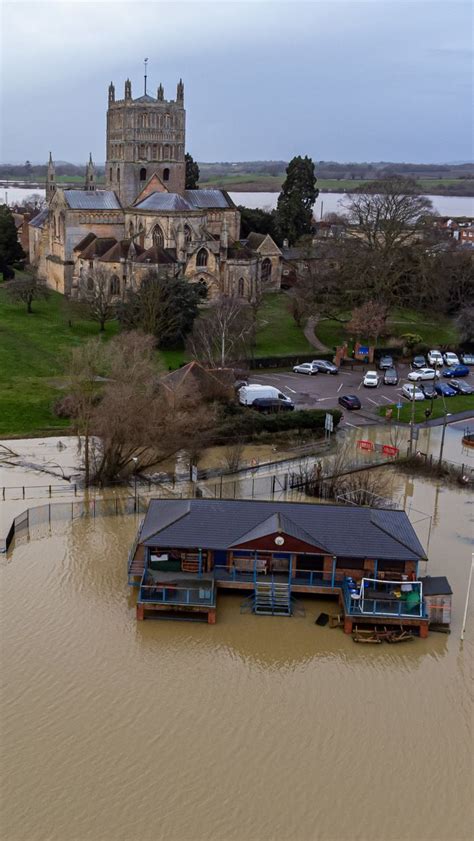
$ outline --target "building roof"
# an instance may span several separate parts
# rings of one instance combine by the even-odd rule
[[[185,190],[183,194],[155,191],[134,206],[141,210],[166,211],[190,211],[203,209],[222,208],[228,208],[233,206],[233,204],[225,191],[217,190]]]
[[[225,551],[238,543],[250,541],[248,535],[253,533],[253,540],[269,532],[277,522],[272,520],[274,515],[279,515],[281,529],[283,524],[305,543],[324,548],[330,555],[407,561],[425,559],[426,554],[404,511],[373,509],[365,507],[286,502],[277,503],[257,501],[192,499],[175,501],[151,500],[141,531],[140,540],[144,545],[183,548],[206,548]]]
[[[35,228],[42,228],[47,220],[49,213],[49,209],[46,207],[39,212],[34,218],[30,220],[29,225]]]
[[[256,255],[251,249],[244,245],[239,242],[235,242],[228,246],[227,256],[231,259],[246,260],[257,259]]]
[[[201,393],[203,389],[208,390],[214,386],[219,389],[223,387],[232,387],[235,380],[234,372],[230,368],[212,369],[206,369],[198,360],[194,360],[164,376],[161,381],[163,385],[175,391],[183,387],[190,387],[195,391]]]
[[[70,209],[83,209],[94,210],[98,209],[111,210],[122,210],[121,206],[115,192],[106,190],[94,190],[90,191],[78,190],[64,190],[64,197]]]
[[[82,238],[74,248],[73,250],[79,252],[83,251],[87,246],[97,238],[97,235],[90,231],[86,236]]]
[[[132,241],[131,239],[125,239],[117,242],[100,257],[101,262],[118,262],[122,259],[126,259],[129,255],[130,248]]]
[[[90,260],[96,257],[101,257],[109,251],[117,242],[116,238],[96,237],[80,252],[79,257],[82,259],[86,259]]]
[[[148,249],[143,251],[136,259],[136,262],[140,263],[161,264],[159,265],[172,264],[176,262],[176,258],[171,249],[167,249],[157,246],[153,246]]]
[[[236,546],[258,540],[263,537],[277,533],[282,533],[290,536],[304,543],[314,545],[314,537],[309,534],[292,520],[280,512],[273,514],[236,540],[234,544]],[[327,550],[327,547],[321,547]]]
[[[424,596],[447,595],[452,595],[452,590],[446,577],[444,576],[431,577],[430,575],[419,579],[422,583],[422,591]]]
[[[249,248],[253,250],[257,250],[258,248],[263,242],[266,238],[267,235],[254,232],[250,232],[248,236],[246,241]]]

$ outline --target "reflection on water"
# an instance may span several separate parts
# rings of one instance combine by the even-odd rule
[[[168,839],[172,841],[245,841],[256,839],[399,841],[470,838],[470,714],[468,672],[474,630],[471,615],[464,646],[460,648],[459,633],[470,554],[464,539],[470,534],[471,497],[464,491],[394,475],[394,491],[419,510],[436,515],[430,539],[430,573],[447,573],[454,591],[454,623],[452,636],[434,634],[405,646],[357,646],[340,631],[313,625],[320,611],[334,609],[334,602],[304,600],[304,618],[241,616],[239,595],[219,596],[217,626],[174,622],[137,622],[125,572],[127,552],[137,526],[134,516],[57,524],[21,541],[0,562],[3,581],[0,618],[2,676],[1,743],[2,835],[12,841],[118,841]]]

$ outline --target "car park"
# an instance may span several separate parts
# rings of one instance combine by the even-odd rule
[[[322,373],[330,374],[335,375],[339,373],[339,369],[334,363],[324,360],[313,360],[312,365],[317,367],[317,370]]]
[[[417,369],[427,367],[427,362],[425,356],[421,355],[418,355],[413,358],[411,365],[412,363],[412,368]]]
[[[398,385],[399,379],[396,369],[392,367],[386,370],[385,370],[384,374],[383,381],[385,385]]]
[[[420,387],[424,394],[426,399],[436,399],[438,395],[437,394],[435,386],[432,382],[426,382],[422,383]]]
[[[377,388],[379,383],[379,377],[376,371],[367,371],[363,379],[363,383],[364,387],[368,387]]]
[[[302,363],[293,367],[293,372],[298,373],[310,375],[314,375],[318,373],[318,369],[314,362],[308,363]]]
[[[402,394],[406,398],[411,401],[413,400],[417,401],[426,399],[422,390],[416,385],[408,383],[403,385],[401,390]]]
[[[359,398],[355,395],[344,395],[338,398],[338,403],[345,408],[349,410],[355,410],[361,408],[361,403]]]
[[[427,359],[430,366],[443,366],[443,356],[439,350],[430,350],[427,355]]]
[[[469,376],[470,370],[468,366],[459,364],[458,366],[448,368],[443,371],[443,377],[449,378],[454,377],[452,378],[464,377]]]
[[[394,364],[393,358],[389,355],[385,355],[380,358],[379,362],[379,366],[378,366],[380,370],[386,370],[392,368],[393,368]]]
[[[459,365],[460,363],[458,356],[455,353],[451,352],[446,352],[444,355],[444,361],[445,365],[450,367]]]
[[[449,386],[454,389],[456,393],[466,395],[470,395],[474,394],[474,387],[462,380],[457,380],[453,379],[449,381]]]
[[[433,380],[440,376],[439,372],[432,368],[422,368],[408,373],[408,380],[415,382],[419,382],[423,380]]]
[[[462,353],[461,356],[460,360],[462,364],[469,365],[474,365],[474,354],[472,353]]]
[[[272,398],[256,398],[251,405],[251,408],[263,413],[271,413],[283,411],[293,411],[295,407],[293,401],[283,401]]]
[[[445,383],[437,383],[435,387],[438,394],[442,396],[447,397],[455,396],[456,392],[449,384]]]

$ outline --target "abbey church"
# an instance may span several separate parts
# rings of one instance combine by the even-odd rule
[[[125,81],[124,97],[117,100],[114,84],[110,84],[108,94],[105,189],[99,188],[93,161],[90,156],[82,189],[61,188],[56,182],[54,163],[50,154],[46,188],[47,207],[29,223],[30,260],[49,287],[69,296],[80,297],[82,291],[92,288],[97,276],[106,277],[110,295],[120,297],[130,288],[137,288],[151,269],[157,277],[184,276],[192,283],[199,283],[209,298],[219,294],[233,294],[252,301],[260,284],[278,289],[281,281],[281,252],[270,236],[252,234],[245,240],[240,240],[240,213],[226,191],[211,189],[186,189],[184,84],[179,80],[174,101],[165,99],[163,85],[159,85],[155,97],[147,93],[145,76],[145,93],[134,100],[130,80]]]

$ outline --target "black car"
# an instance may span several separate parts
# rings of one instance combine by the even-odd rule
[[[474,388],[463,380],[452,379],[449,384],[457,393],[466,395],[470,395],[474,394]]]
[[[383,381],[385,385],[398,385],[399,381],[398,373],[394,367],[385,370]]]
[[[379,370],[387,370],[393,368],[394,364],[394,362],[392,356],[387,355],[380,357],[379,364]]]
[[[356,395],[344,395],[338,398],[338,403],[345,408],[349,410],[355,410],[361,408],[361,403],[359,399]]]
[[[252,408],[263,413],[273,413],[283,411],[293,411],[295,407],[293,402],[287,401],[283,401],[273,398],[257,398],[250,404]]]
[[[418,355],[413,358],[412,363],[412,368],[416,369],[420,369],[426,367],[427,367],[427,362],[425,356],[421,355]]]
[[[420,387],[424,394],[427,399],[436,399],[438,396],[437,392],[436,392],[434,383],[426,382],[421,382]]]

